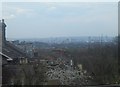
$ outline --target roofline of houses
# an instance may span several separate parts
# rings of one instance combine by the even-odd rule
[[[0,55],[4,56],[9,59],[6,60],[10,61],[14,60],[10,57],[1,52],[0,51]]]

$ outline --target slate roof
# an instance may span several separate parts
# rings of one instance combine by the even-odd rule
[[[2,53],[3,53],[11,57],[12,58],[20,58],[27,57],[27,55],[20,49],[11,43],[7,41],[3,44],[5,45],[2,47]]]

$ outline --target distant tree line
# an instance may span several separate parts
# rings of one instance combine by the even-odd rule
[[[104,42],[94,43],[88,43],[87,47],[70,48],[67,50],[70,55],[71,55],[71,60],[72,58],[76,67],[78,63],[79,64],[82,64],[84,68],[85,69],[86,69],[93,78],[93,80],[91,84],[116,84],[120,83],[120,73],[119,75],[118,71],[120,68],[120,63],[118,59],[118,52],[120,41],[120,37],[116,37],[113,41],[108,43]]]

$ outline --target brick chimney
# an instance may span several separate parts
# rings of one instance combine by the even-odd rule
[[[5,29],[6,31],[6,25],[4,21],[4,19],[2,19],[2,22],[0,19],[0,31],[2,34],[0,37],[2,38],[2,44],[3,46],[6,40]],[[1,36],[2,36],[3,37],[1,37]]]
[[[2,38],[3,44],[6,40],[6,25],[4,21],[4,20],[3,18],[1,23],[2,25]]]

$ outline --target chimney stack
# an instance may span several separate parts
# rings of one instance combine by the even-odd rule
[[[2,42],[4,46],[4,42],[6,41],[6,23],[5,25],[4,20],[3,18],[1,23],[2,27]]]

